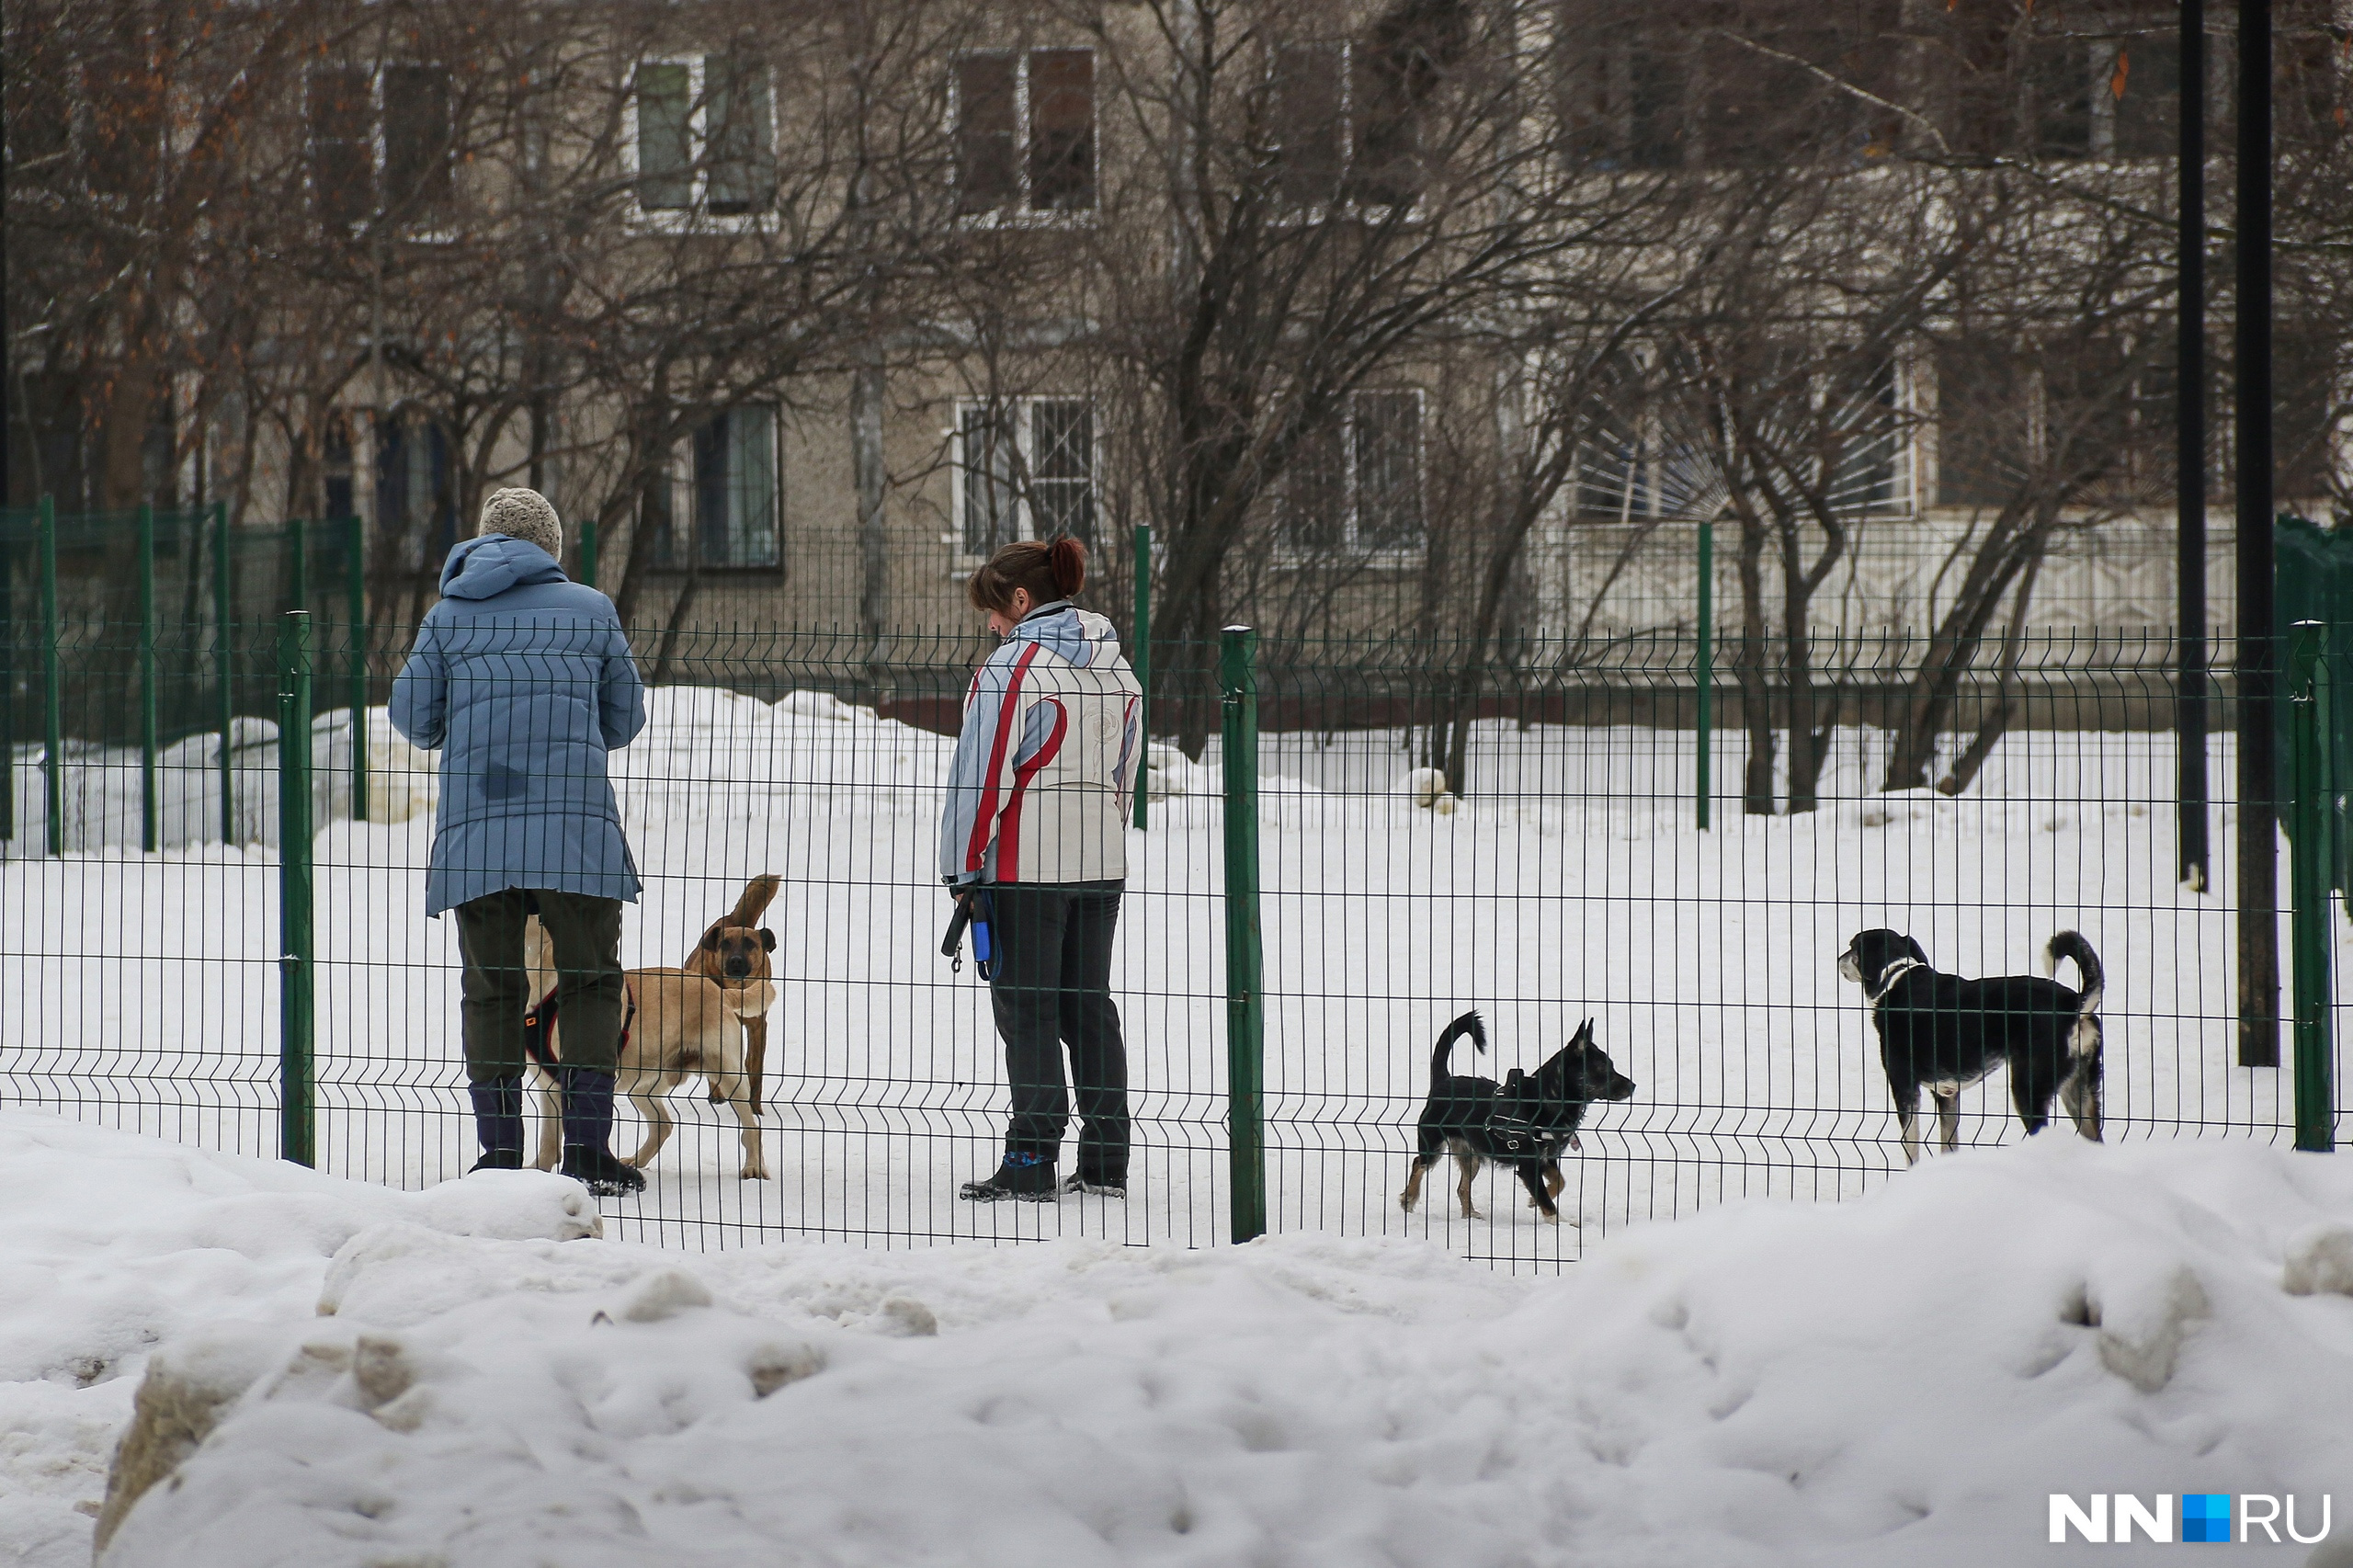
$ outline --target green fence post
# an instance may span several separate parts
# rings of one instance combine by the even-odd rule
[[[2327,1153],[2335,1148],[2330,1003],[2330,808],[2322,711],[2326,676],[2320,663],[2326,629],[2320,621],[2297,621],[2290,630],[2289,715],[2291,733],[2290,826],[2291,970],[2293,1020],[2295,1148]]]
[[[579,582],[592,587],[596,585],[597,564],[597,531],[596,520],[592,517],[584,520],[579,527]]]
[[[1698,564],[1697,646],[1695,655],[1697,754],[1696,791],[1697,825],[1701,831],[1711,828],[1712,722],[1713,521],[1699,523]]]
[[[356,822],[369,821],[369,639],[366,612],[364,562],[365,533],[363,520],[356,515],[346,519],[347,563],[351,675],[351,816]]]
[[[1228,1057],[1232,1240],[1240,1244],[1266,1232],[1266,1183],[1263,1111],[1263,965],[1257,791],[1256,632],[1246,627],[1224,628],[1221,641],[1222,744],[1224,780],[1225,897],[1229,1023]]]
[[[1150,744],[1151,646],[1150,642],[1151,534],[1150,525],[1137,525],[1134,530],[1133,557],[1133,625],[1131,664],[1142,691],[1138,708],[1139,743],[1144,753],[1138,760],[1132,820],[1139,830],[1147,827]]]
[[[17,837],[15,752],[16,730],[17,620],[15,597],[16,540],[4,513],[0,511],[0,840],[13,840]]]
[[[43,494],[39,502],[40,609],[43,628],[42,666],[45,718],[43,767],[48,854],[53,857],[64,854],[64,816],[63,792],[63,734],[60,618],[58,601],[57,530],[53,497]]]
[[[308,612],[297,610],[284,616],[278,651],[280,904],[281,910],[281,1157],[308,1166],[315,1164],[314,1139],[313,920],[312,681]]]
[[[232,537],[224,502],[214,503],[214,602],[219,753],[218,756],[222,836],[225,845],[237,842],[233,758],[232,745],[235,696],[233,654]]]
[[[143,852],[154,853],[159,847],[157,664],[154,581],[154,521],[152,505],[139,507],[137,545],[140,613],[139,687],[142,769],[142,843]]]

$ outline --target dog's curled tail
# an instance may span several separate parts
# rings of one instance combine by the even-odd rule
[[[776,896],[780,887],[780,877],[773,873],[762,873],[748,881],[727,924],[738,926],[753,926]]]
[[[1432,1060],[1432,1084],[1434,1089],[1449,1076],[1448,1065],[1451,1049],[1457,1040],[1467,1036],[1472,1040],[1477,1051],[1483,1052],[1487,1048],[1487,1040],[1483,1019],[1475,1009],[1465,1013],[1451,1022],[1441,1033],[1435,1043]]]
[[[2073,930],[2063,930],[2052,937],[2046,946],[2044,959],[2046,972],[2054,972],[2061,960],[2070,960],[2076,965],[2082,983],[2079,988],[2078,1020],[2069,1038],[2070,1052],[2081,1057],[2095,1053],[2099,1046],[2099,1028],[2096,1018],[2104,1000],[2105,978],[2100,960],[2086,937]]]

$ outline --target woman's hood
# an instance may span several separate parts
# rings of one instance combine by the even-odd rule
[[[519,585],[568,581],[557,562],[539,546],[501,533],[472,538],[457,545],[447,558],[439,582],[443,597],[476,600],[489,598]]]

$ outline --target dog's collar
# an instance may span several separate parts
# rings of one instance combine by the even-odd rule
[[[1882,975],[1883,983],[1876,994],[1866,992],[1870,1004],[1874,1008],[1881,1004],[1901,978],[1911,971],[1926,967],[1920,960],[1907,958],[1890,967]]]

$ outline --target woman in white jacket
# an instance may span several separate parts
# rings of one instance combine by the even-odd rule
[[[940,873],[951,890],[990,923],[995,958],[991,1003],[1005,1051],[1012,1107],[1002,1164],[995,1176],[962,1186],[964,1199],[1049,1200],[1062,1190],[1124,1195],[1130,1149],[1125,1054],[1119,1013],[1109,994],[1111,951],[1126,871],[1125,832],[1143,750],[1140,687],[1108,620],[1070,602],[1085,585],[1085,550],[1074,539],[1007,544],[972,577],[968,597],[1003,642],[974,676],[948,784],[939,840]],[[1062,1057],[1066,1047],[1081,1125],[1074,1174],[1058,1187],[1055,1167],[1071,1111]]]

